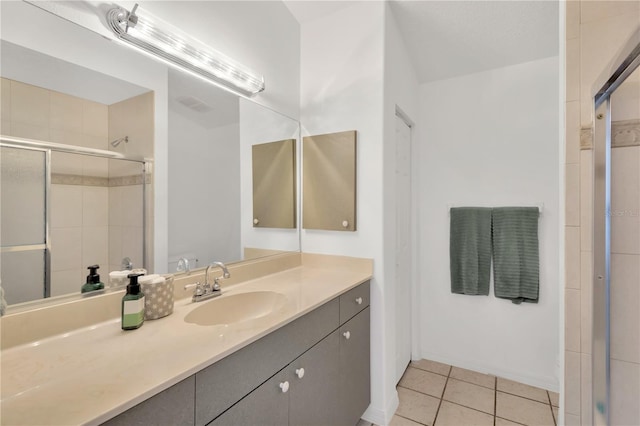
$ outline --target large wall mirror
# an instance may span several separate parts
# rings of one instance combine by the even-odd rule
[[[154,60],[80,26],[25,2],[3,2],[1,43],[2,111],[1,135],[11,138],[23,138],[118,154],[124,158],[111,158],[57,149],[21,150],[4,143],[2,154],[3,191],[0,241],[2,248],[1,280],[10,306],[50,297],[46,304],[78,296],[90,265],[99,264],[102,281],[108,285],[110,271],[122,269],[124,259],[151,272],[178,273],[188,263],[190,269],[202,268],[214,261],[233,262],[299,249],[299,229],[254,228],[253,220],[252,146],[276,140],[291,140],[299,147],[299,122]],[[43,238],[45,251],[34,251],[15,262],[18,251],[10,247],[31,245]],[[8,220],[30,220],[34,228],[23,237],[13,232]],[[300,176],[294,162],[295,186]],[[47,27],[47,31],[33,31],[33,26]],[[166,206],[166,212],[159,212],[159,206]],[[12,170],[19,174],[6,176]]]

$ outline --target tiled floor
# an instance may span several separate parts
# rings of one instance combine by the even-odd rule
[[[520,425],[553,426],[557,424],[559,394],[512,381],[427,360],[421,360],[410,364],[397,387],[400,401],[399,406],[391,422],[391,426],[413,426],[417,425],[454,426],[499,426]]]

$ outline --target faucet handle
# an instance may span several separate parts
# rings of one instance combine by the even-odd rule
[[[184,286],[184,290],[187,290],[195,287],[194,294],[196,296],[200,296],[205,293],[204,292],[204,288],[200,282],[195,282],[197,283],[187,284]]]

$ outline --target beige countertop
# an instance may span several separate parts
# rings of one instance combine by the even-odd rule
[[[302,265],[223,288],[223,296],[207,301],[193,304],[189,298],[176,301],[173,315],[153,321],[147,321],[139,330],[121,331],[119,318],[99,323],[91,326],[5,349],[1,353],[1,424],[6,425],[56,425],[99,424],[137,404],[303,315],[370,278],[372,273],[371,260],[340,258],[332,266],[331,257],[325,256],[303,255]],[[271,291],[284,295],[287,301],[271,313],[256,319],[225,325],[202,326],[185,322],[183,317],[198,307],[236,294],[254,291]]]

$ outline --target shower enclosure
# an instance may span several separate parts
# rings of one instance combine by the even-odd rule
[[[624,48],[617,61],[603,79],[604,83],[594,97],[595,113],[593,152],[594,181],[593,266],[593,358],[592,363],[593,423],[597,425],[640,425],[640,67],[640,30],[638,30]]]
[[[0,244],[1,248],[0,277],[6,300],[10,305],[79,292],[87,274],[86,266],[99,264],[102,281],[107,285],[109,270],[120,270],[123,257],[131,259],[135,267],[143,267],[145,263],[145,196],[147,184],[148,160],[104,150],[5,136],[0,137]]]

